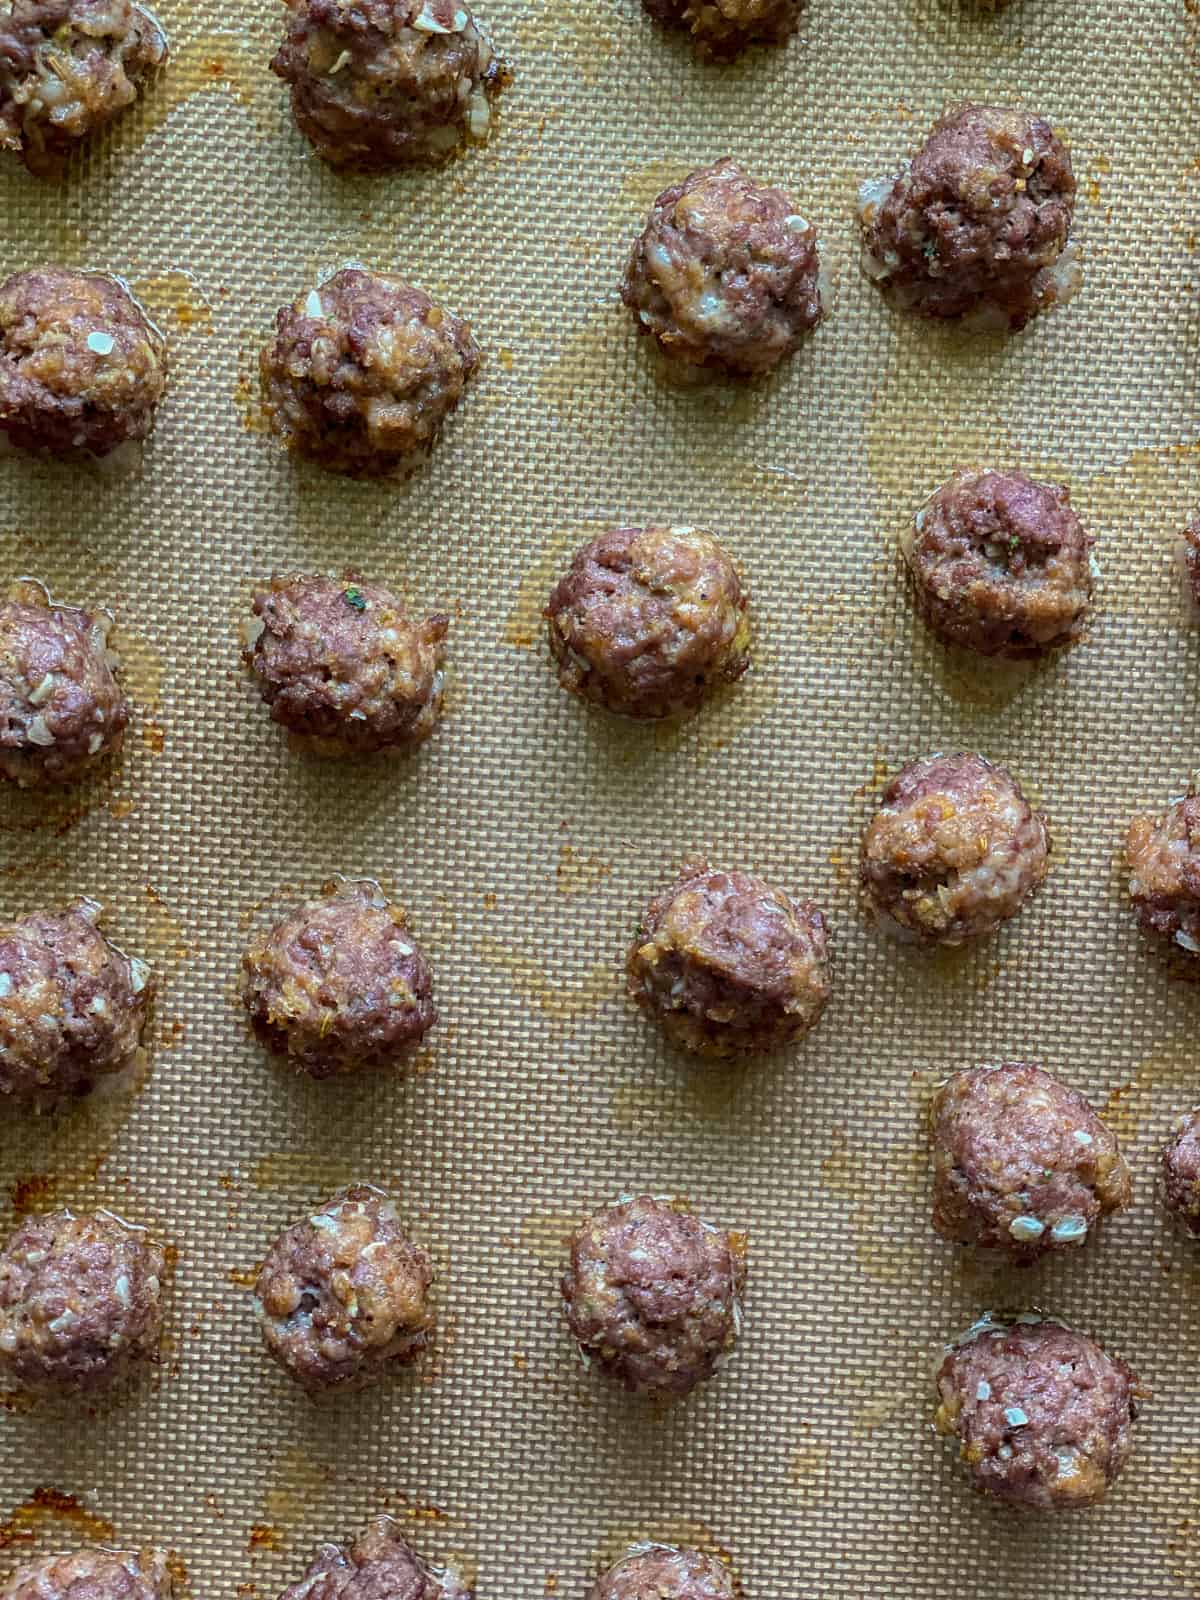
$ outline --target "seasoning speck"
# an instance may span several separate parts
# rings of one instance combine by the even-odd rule
[[[364,612],[367,607],[367,599],[357,587],[351,586],[344,591],[344,599],[349,606],[359,612]]]

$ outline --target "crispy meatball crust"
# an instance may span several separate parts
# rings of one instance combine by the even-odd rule
[[[447,418],[457,407],[480,362],[480,353],[467,324],[434,304],[425,293],[396,278],[349,267],[277,312],[275,341],[261,352],[260,365],[268,420],[290,450],[327,469],[352,476],[375,477],[411,473],[428,457]]]
[[[1037,1066],[1014,1063],[956,1073],[941,1086],[933,1102],[931,1119],[934,1176],[933,1227],[948,1240],[1004,1251],[1020,1263],[1084,1244],[1103,1217],[1129,1205],[1132,1180],[1116,1139],[1083,1097]]]
[[[794,1042],[816,1026],[831,988],[824,916],[812,902],[793,902],[784,892],[752,875],[690,865],[676,883],[649,902],[627,961],[628,993],[642,1010],[661,1025],[673,1044],[706,1057],[732,1057],[762,1054]]]
[[[722,683],[737,681],[750,665],[750,633],[746,598],[732,561],[715,538],[697,529],[653,527],[644,529],[624,528],[604,533],[577,551],[569,569],[552,591],[545,609],[551,652],[564,688],[608,710],[643,721],[694,711]]]
[[[1172,1215],[1193,1235],[1200,1235],[1200,1111],[1193,1110],[1178,1119],[1160,1155],[1161,1186],[1163,1202]]]
[[[15,447],[69,457],[86,452],[101,458],[126,442],[145,440],[153,426],[155,410],[166,388],[166,342],[121,282],[103,275],[78,273],[52,265],[15,274],[0,284],[0,430]]]
[[[598,1579],[589,1600],[737,1600],[731,1573],[724,1563],[695,1549],[652,1544],[634,1549]]]
[[[647,13],[663,25],[687,31],[699,56],[718,61],[732,61],[749,46],[759,44],[776,45],[785,43],[797,29],[804,0],[642,0]]]
[[[1075,289],[1053,270],[1066,246],[1074,210],[1076,187],[1068,152],[1047,121],[1018,110],[968,104],[942,118],[903,172],[888,185],[866,184],[861,197],[865,271],[902,307],[933,318],[958,318],[972,314],[981,324],[1021,328],[1036,314]]]
[[[1189,956],[1200,956],[1200,796],[1191,793],[1171,803],[1161,816],[1137,815],[1128,828],[1125,850],[1129,893],[1142,930],[1168,939]]]
[[[77,1215],[62,1211],[28,1218],[19,1225],[0,1253],[0,1385],[10,1390],[86,1395],[114,1387],[157,1359],[161,1320],[160,1300],[164,1253],[141,1229],[132,1228],[107,1212]]]
[[[919,611],[933,632],[945,641],[990,657],[1029,658],[1076,642],[1091,604],[1093,583],[1091,550],[1094,542],[1071,507],[1067,488],[1037,483],[1019,473],[971,470],[955,473],[921,509],[902,542]]]
[[[860,877],[867,902],[882,924],[932,943],[955,945],[989,934],[1017,912],[1047,874],[1050,842],[1045,816],[1033,810],[1009,772],[976,754],[937,754],[908,764],[892,781],[883,795],[881,807],[864,832]]]
[[[945,1356],[938,1374],[937,1429],[960,1439],[960,1454],[977,1488],[1011,1504],[1043,1511],[1069,1510],[1096,1504],[1118,1476],[1130,1453],[1132,1424],[1137,1414],[1137,1378],[1123,1360],[1109,1356],[1096,1342],[1053,1321],[1020,1317],[1008,1326],[985,1320]]]
[[[343,1546],[328,1544],[319,1546],[302,1581],[285,1589],[278,1600],[473,1600],[473,1592],[463,1586],[454,1574],[429,1568],[403,1537],[393,1520],[386,1516],[373,1519],[353,1543]]]
[[[634,245],[622,285],[622,296],[640,332],[654,336],[665,355],[677,362],[751,376],[767,372],[795,350],[823,316],[817,231],[784,192],[754,183],[730,158],[691,175],[656,198],[644,231]]]
[[[131,1551],[86,1547],[69,1554],[53,1555],[21,1566],[0,1585],[0,1600],[171,1600],[174,1589],[166,1552],[153,1548]]]
[[[741,1300],[745,1279],[746,1236],[719,1230],[677,1205],[643,1194],[595,1214],[579,1228],[571,1240],[570,1263],[561,1283],[566,1321],[585,1356],[631,1392],[681,1397],[712,1376],[737,1343],[741,1328]]]
[[[433,732],[441,710],[444,684],[443,655],[449,617],[437,614],[418,624],[409,621],[402,601],[388,589],[353,576],[342,579],[296,574],[276,577],[253,597],[254,620],[247,634],[246,660],[273,718],[315,753],[334,756],[411,751]]]

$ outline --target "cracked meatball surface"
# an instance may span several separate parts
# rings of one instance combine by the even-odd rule
[[[698,54],[717,61],[732,60],[748,47],[757,44],[775,45],[787,42],[798,26],[803,0],[642,0],[647,13],[660,23],[687,32]]]
[[[938,319],[970,317],[978,325],[1020,329],[1038,312],[1069,296],[1078,285],[1078,269],[1064,253],[1074,212],[1076,186],[1068,150],[1047,121],[1020,110],[968,104],[940,120],[920,150],[893,181],[865,185],[860,196],[865,270],[899,306]]]
[[[348,267],[277,313],[275,340],[261,352],[260,365],[268,421],[290,450],[329,470],[355,476],[376,477],[411,473],[428,457],[448,416],[456,409],[482,358],[468,325],[399,278]]]
[[[1160,1165],[1162,1196],[1165,1206],[1180,1223],[1194,1235],[1200,1235],[1200,1111],[1193,1110],[1177,1120],[1160,1155]]]
[[[571,1240],[570,1263],[560,1285],[567,1324],[585,1356],[631,1392],[682,1396],[712,1376],[735,1346],[741,1330],[741,1300],[745,1279],[746,1236],[715,1228],[680,1206],[643,1194],[595,1214],[579,1228]]]
[[[861,881],[867,902],[883,925],[932,943],[955,945],[989,934],[1018,911],[1048,872],[1050,841],[1045,816],[1033,810],[1009,772],[976,754],[934,755],[908,764],[886,788],[880,808],[864,833],[861,857]]]
[[[823,316],[817,231],[783,191],[756,184],[729,158],[691,175],[656,198],[643,233],[635,243],[622,283],[622,296],[642,333],[652,335],[666,356],[685,365],[713,367],[748,377],[767,372],[795,350]]]
[[[732,1574],[723,1562],[692,1548],[651,1544],[633,1550],[599,1578],[589,1600],[737,1600]]]
[[[1125,848],[1129,893],[1141,928],[1145,933],[1166,938],[1189,957],[1200,955],[1200,796],[1191,793],[1172,802],[1161,816],[1145,814],[1134,817],[1128,829]]]
[[[21,1566],[0,1585],[0,1600],[170,1600],[175,1591],[165,1551],[154,1548],[131,1551],[86,1546],[69,1554],[56,1554]]]
[[[657,719],[694,710],[722,684],[738,680],[750,665],[750,633],[746,597],[731,559],[714,537],[695,528],[622,528],[604,533],[580,549],[549,597],[546,609],[550,647],[562,687],[610,711],[639,719]]]
[[[473,1591],[465,1587],[454,1573],[429,1567],[405,1539],[393,1520],[385,1516],[374,1518],[353,1542],[345,1545],[325,1544],[318,1547],[302,1581],[285,1589],[278,1600],[473,1600]]]
[[[1071,507],[1066,487],[1038,483],[1019,473],[971,470],[955,473],[921,509],[901,543],[920,612],[929,627],[943,640],[989,657],[1032,658],[1077,641],[1092,601],[1092,540]]]

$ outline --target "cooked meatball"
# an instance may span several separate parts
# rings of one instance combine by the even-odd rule
[[[153,1547],[135,1551],[87,1547],[66,1555],[54,1555],[22,1565],[0,1585],[0,1600],[170,1600],[175,1590],[166,1553]]]
[[[717,1229],[677,1204],[644,1195],[622,1201],[588,1219],[571,1239],[570,1264],[561,1282],[566,1320],[585,1357],[633,1393],[682,1396],[713,1375],[733,1349],[741,1332],[746,1236]]]
[[[1123,1360],[1108,1356],[1098,1343],[1051,1320],[1023,1315],[1007,1325],[986,1318],[944,1357],[937,1378],[939,1431],[959,1438],[961,1456],[978,1488],[1014,1505],[1051,1511],[1088,1506],[1100,1500],[1121,1471],[1130,1452],[1132,1424],[1137,1414],[1137,1378]]]
[[[688,31],[698,55],[720,61],[732,60],[751,44],[783,44],[797,29],[803,0],[643,0],[646,11],[661,24]]]
[[[655,719],[695,710],[720,684],[736,681],[750,665],[750,628],[746,613],[747,601],[732,561],[714,537],[695,528],[624,528],[604,533],[577,551],[568,570],[551,593],[545,610],[551,650],[563,687],[608,710],[639,719]]]
[[[986,656],[1033,657],[1077,641],[1091,603],[1093,582],[1091,550],[1094,542],[1071,507],[1066,487],[1036,483],[1018,472],[958,471],[921,509],[901,542],[920,612],[933,631],[944,640]]]
[[[135,100],[146,78],[167,59],[167,41],[154,16],[129,0],[8,0],[0,9],[0,148],[17,152],[32,173],[56,175],[79,140],[104,127]]]
[[[166,341],[118,279],[98,274],[80,274],[52,265],[15,274],[0,284],[0,431],[16,447],[68,457],[85,452],[101,458],[127,442],[145,440],[153,426],[155,410],[166,390]]]
[[[411,473],[429,455],[447,418],[452,414],[480,363],[480,353],[467,324],[434,304],[426,294],[397,278],[353,268],[343,270],[277,313],[275,341],[261,352],[260,363],[268,419],[290,450],[334,472],[371,477]]]
[[[737,1593],[728,1567],[722,1562],[695,1549],[652,1544],[636,1548],[598,1579],[590,1600],[736,1600]]]
[[[673,1044],[706,1057],[730,1057],[763,1054],[794,1042],[817,1024],[831,989],[824,916],[812,902],[793,902],[785,893],[751,874],[715,870],[691,863],[675,883],[648,904],[627,959],[628,993],[644,1012],[659,1023]]]
[[[430,1568],[408,1544],[392,1519],[385,1516],[374,1518],[354,1542],[345,1546],[326,1544],[318,1547],[302,1581],[285,1589],[278,1600],[473,1600],[473,1591],[466,1589],[452,1572]]]
[[[411,936],[403,909],[387,901],[375,884],[357,881],[330,886],[322,898],[301,904],[251,944],[243,956],[242,996],[253,1030],[263,1047],[314,1078],[321,1079],[361,1069],[396,1067],[436,1022],[432,977],[426,958]]]
[[[887,787],[880,808],[863,835],[860,875],[866,900],[884,927],[934,943],[954,945],[987,935],[1016,913],[1047,874],[1050,842],[1045,816],[1033,810],[1009,772],[976,754],[935,755],[908,764]]]
[[[1129,1205],[1132,1180],[1116,1139],[1083,1097],[1037,1066],[1014,1063],[956,1073],[940,1087],[931,1109],[934,1176],[933,1225],[948,1240],[1003,1251],[1023,1263],[1047,1253],[1083,1245],[1102,1218]]]
[[[391,1375],[415,1359],[428,1342],[433,1322],[428,1296],[434,1276],[428,1258],[404,1233],[391,1199],[365,1184],[350,1189],[284,1231],[271,1247],[259,1273],[255,1294],[264,1341],[269,1354],[299,1383],[311,1392],[365,1387]]]
[[[915,157],[895,179],[865,186],[860,197],[865,270],[900,306],[933,318],[970,318],[981,325],[1020,329],[1038,312],[1069,296],[1079,284],[1071,256],[1063,257],[1074,212],[1076,186],[1067,149],[1047,121],[1015,109],[967,105],[940,120]]]
[[[408,751],[427,739],[442,709],[444,641],[450,619],[440,613],[419,624],[409,621],[402,602],[392,591],[351,576],[344,580],[297,574],[273,577],[269,587],[254,595],[254,620],[248,629],[246,659],[273,718],[316,753],[333,756]]]
[[[1173,801],[1161,816],[1139,815],[1129,825],[1125,850],[1129,891],[1139,923],[1145,933],[1166,937],[1189,956],[1200,955],[1200,796],[1192,793]]]
[[[270,69],[291,86],[291,103],[297,125],[322,158],[338,167],[375,172],[413,163],[440,163],[459,150],[467,139],[485,140],[492,122],[492,102],[509,79],[484,30],[460,0],[357,0],[352,7],[335,0],[289,0],[288,31]]]
[[[1192,1234],[1200,1236],[1200,1110],[1194,1110],[1178,1118],[1160,1155],[1163,1202],[1172,1215]]]
[[[784,192],[753,183],[730,158],[693,173],[658,196],[626,269],[621,292],[641,332],[653,335],[663,352],[676,362],[748,375],[764,373],[794,351],[823,315],[817,231]]]
[[[1186,584],[1188,596],[1194,608],[1200,613],[1200,518],[1187,525],[1181,534],[1178,551]]]
[[[10,1390],[47,1391],[84,1395],[106,1389],[132,1376],[157,1359],[161,1319],[160,1299],[164,1254],[142,1229],[131,1227],[107,1212],[78,1215],[65,1211],[26,1218],[0,1251],[0,1386]]]
[[[101,912],[97,904],[81,899],[61,912],[36,911],[17,921],[0,925],[0,1097],[19,1103],[46,1105],[88,1092],[99,1079],[121,1069],[137,1049],[148,1020],[153,991],[150,971],[142,961],[127,957],[104,937],[97,925]]]

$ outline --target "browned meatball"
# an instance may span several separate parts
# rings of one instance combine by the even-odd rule
[[[977,1488],[1026,1509],[1054,1511],[1090,1506],[1100,1500],[1123,1468],[1130,1450],[1132,1424],[1137,1414],[1138,1380],[1123,1360],[1108,1356],[1096,1342],[1051,1320],[1023,1315],[1008,1325],[985,1318],[943,1360],[938,1375],[937,1429],[960,1439],[961,1456]]]
[[[622,296],[634,315],[639,331],[653,335],[664,353],[674,361],[747,375],[765,373],[794,351],[823,315],[817,231],[784,192],[755,183],[727,158],[659,194],[633,251],[623,279]]]
[[[485,140],[492,122],[492,102],[509,79],[484,30],[460,0],[357,0],[352,7],[335,0],[289,0],[288,30],[270,68],[291,86],[291,105],[298,126],[324,160],[341,167],[375,172],[407,164],[441,162],[459,150],[467,139]]]
[[[79,141],[107,124],[135,101],[145,79],[167,59],[167,40],[153,15],[129,0],[9,0],[0,10],[0,149],[16,150],[32,173],[57,174]]]
[[[260,363],[268,419],[290,450],[334,472],[372,477],[409,474],[429,456],[445,421],[457,407],[481,359],[468,325],[433,303],[427,295],[398,278],[347,268],[277,312],[275,341],[261,352]]]
[[[725,1231],[708,1224],[680,1205],[644,1195],[622,1201],[588,1219],[572,1237],[570,1263],[561,1283],[566,1320],[586,1359],[634,1393],[682,1396],[713,1375],[733,1349],[741,1332],[746,1244],[745,1235]]]
[[[1068,151],[1047,121],[1013,109],[967,105],[943,118],[897,178],[864,186],[860,198],[865,270],[900,306],[934,318],[970,317],[981,326],[1021,328],[1039,311],[1069,297],[1077,286],[1077,267],[1064,253],[1073,216],[1076,188]]]
[[[550,646],[563,687],[608,710],[639,719],[655,719],[695,710],[720,684],[736,681],[750,665],[750,628],[746,613],[747,601],[731,559],[714,537],[695,528],[624,528],[604,533],[577,551],[568,570],[552,591],[546,607]]]
[[[81,899],[60,913],[36,911],[13,923],[0,923],[0,1097],[27,1104],[48,1104],[87,1092],[100,1078],[120,1070],[134,1054],[146,1027],[154,988],[148,967],[112,946],[96,926],[102,910],[95,903]]]
[[[1178,551],[1189,598],[1194,608],[1200,613],[1200,518],[1187,525],[1180,537]]]
[[[409,751],[429,737],[441,711],[444,684],[443,655],[449,617],[438,614],[416,625],[407,618],[402,601],[388,589],[353,576],[342,579],[296,574],[273,577],[269,587],[253,597],[254,619],[246,633],[246,659],[273,718],[315,753],[334,756]]]
[[[688,32],[697,53],[704,57],[721,61],[731,60],[749,46],[756,44],[782,44],[793,34],[798,26],[803,0],[643,0],[646,11],[659,22]]]
[[[1190,957],[1200,955],[1200,797],[1193,793],[1172,801],[1162,816],[1137,815],[1129,825],[1125,849],[1129,891],[1140,926],[1146,933],[1166,937]]]
[[[85,452],[101,458],[127,442],[145,440],[153,426],[155,410],[166,388],[166,342],[119,280],[99,274],[80,274],[52,265],[15,274],[0,284],[0,431],[18,448],[69,457]]]
[[[634,1549],[597,1580],[590,1600],[736,1600],[737,1593],[730,1571],[724,1563],[695,1549],[649,1544]]]
[[[1019,473],[969,470],[955,473],[921,509],[902,541],[919,610],[931,629],[944,640],[987,656],[1034,657],[1077,641],[1091,603],[1093,583],[1092,539],[1069,504],[1067,488],[1037,483]]]
[[[19,1225],[0,1253],[0,1387],[17,1390],[86,1394],[106,1389],[132,1376],[157,1359],[161,1320],[160,1296],[164,1254],[142,1229],[131,1227],[107,1212],[78,1215],[62,1211],[28,1218]]]
[[[375,1517],[355,1541],[345,1546],[326,1544],[318,1547],[302,1581],[285,1589],[278,1600],[473,1600],[473,1591],[463,1586],[455,1573],[429,1567],[413,1550],[390,1517]]]
[[[860,875],[866,900],[884,927],[934,943],[954,945],[989,934],[1017,912],[1047,874],[1050,842],[1045,816],[1033,810],[1009,772],[976,754],[935,755],[908,764],[887,787],[880,808],[863,835]]]
[[[68,1554],[53,1555],[22,1565],[0,1584],[0,1600],[170,1600],[175,1589],[166,1553],[153,1547],[135,1551],[87,1547]]]
[[[1168,1210],[1191,1234],[1200,1235],[1200,1111],[1193,1110],[1177,1120],[1160,1156],[1163,1201]]]
[[[1032,1261],[1047,1253],[1083,1245],[1102,1218],[1129,1205],[1132,1180],[1116,1139],[1083,1097],[1037,1066],[1014,1063],[956,1073],[940,1087],[931,1108],[934,1176],[933,1225],[947,1240],[1001,1250],[1020,1261]]]

